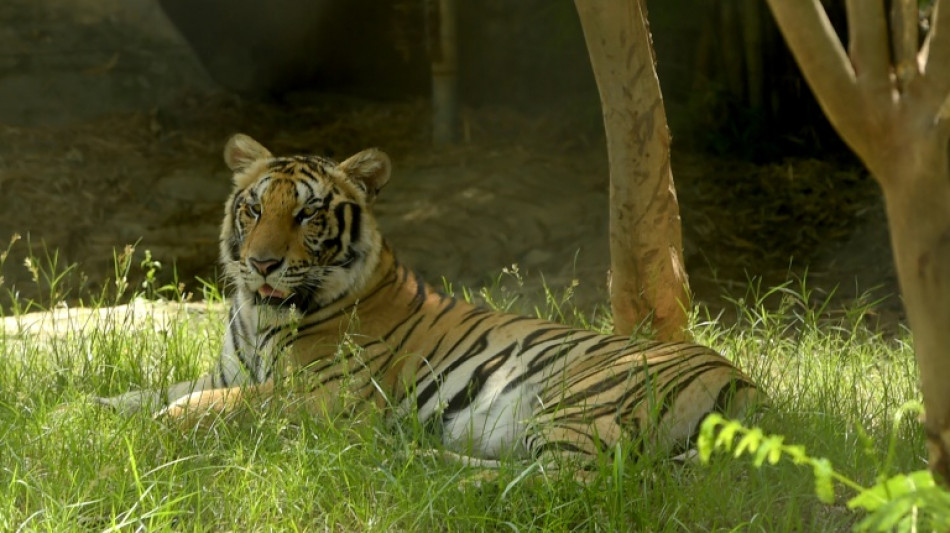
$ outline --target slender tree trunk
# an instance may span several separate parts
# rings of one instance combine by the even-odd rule
[[[745,30],[741,24],[740,11],[742,7],[737,2],[728,0],[718,0],[719,11],[720,33],[715,41],[719,44],[722,61],[721,66],[723,73],[723,78],[728,94],[737,101],[743,101],[747,100],[748,91],[744,60],[744,51],[743,34]]]
[[[457,81],[458,60],[457,43],[457,9],[456,0],[432,0],[428,6],[431,23],[429,49],[431,60],[432,86],[433,143],[437,145],[451,144],[458,140],[459,104]]]
[[[950,483],[950,161],[947,154],[950,131],[950,6],[938,1],[924,48],[917,50],[917,0],[892,0],[890,17],[886,16],[884,0],[848,0],[849,52],[845,52],[818,0],[768,0],[779,26],[824,111],[840,135],[861,158],[883,189],[898,277],[913,336],[925,408],[925,427],[932,471],[945,483]]]
[[[736,7],[739,11],[741,25],[742,45],[745,70],[745,85],[748,105],[755,111],[762,112],[766,97],[765,72],[763,60],[764,54],[764,40],[765,30],[762,20],[762,8],[760,0],[745,0]]]
[[[682,242],[679,211],[670,165],[670,136],[654,62],[654,54],[643,0],[604,2],[600,0],[575,0],[601,99],[610,165],[610,238],[611,268],[610,297],[616,332],[628,335],[652,316],[652,325],[661,339],[683,340],[690,301],[687,279],[682,259]]]

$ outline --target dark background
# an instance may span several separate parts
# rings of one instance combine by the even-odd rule
[[[229,134],[243,130],[278,152],[309,151],[341,158],[368,146],[378,146],[392,155],[397,169],[376,210],[385,232],[407,262],[436,284],[443,275],[457,285],[493,284],[502,268],[516,263],[528,279],[523,287],[505,276],[506,288],[532,302],[540,298],[542,282],[559,291],[577,281],[576,300],[584,309],[605,301],[607,168],[597,92],[573,3],[565,0],[459,0],[460,143],[436,148],[430,143],[429,63],[435,19],[424,2],[274,0],[265,4],[248,0],[5,0],[0,8],[0,244],[15,233],[23,235],[3,261],[0,307],[34,300],[44,305],[111,288],[115,255],[136,244],[128,277],[136,284],[148,270],[140,265],[146,250],[163,265],[157,273],[162,282],[176,280],[198,293],[195,275],[214,280],[217,227],[230,183],[219,154]],[[717,311],[744,294],[752,278],[769,285],[805,277],[815,299],[831,295],[836,310],[871,290],[884,301],[874,309],[888,329],[901,319],[879,191],[828,126],[786,50],[766,8],[759,1],[669,0],[650,3],[651,28],[674,143],[673,170],[681,203],[687,268],[698,300]],[[840,27],[840,2],[829,2],[832,19]],[[61,280],[53,274],[75,265]],[[23,264],[31,254],[33,272]]]

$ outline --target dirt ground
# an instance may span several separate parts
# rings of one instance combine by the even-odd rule
[[[60,265],[75,263],[92,287],[113,275],[113,251],[136,241],[138,258],[147,250],[190,287],[197,287],[193,276],[214,277],[218,227],[230,183],[220,153],[227,136],[241,130],[278,152],[313,152],[340,158],[373,145],[394,157],[394,177],[379,199],[377,213],[385,233],[403,259],[436,284],[442,276],[456,285],[481,286],[497,278],[502,269],[516,263],[528,282],[519,289],[530,302],[542,298],[541,281],[559,291],[577,280],[576,301],[585,310],[604,301],[607,264],[607,164],[603,138],[584,124],[562,118],[555,109],[537,115],[504,108],[464,109],[464,142],[452,148],[433,148],[428,141],[429,112],[425,101],[373,102],[339,95],[297,93],[275,102],[241,98],[216,87],[174,31],[155,12],[140,20],[108,7],[116,4],[75,1],[81,8],[51,9],[31,0],[9,0],[0,5],[0,26],[0,245],[15,233],[57,252]],[[761,278],[765,286],[805,276],[817,299],[834,292],[833,307],[843,307],[870,288],[881,301],[874,310],[889,330],[902,320],[883,212],[877,189],[859,169],[831,161],[799,159],[766,165],[675,151],[673,169],[681,204],[687,267],[695,297],[715,310],[732,308],[727,299],[743,296],[751,278]],[[20,241],[3,264],[4,288],[15,287],[21,298],[38,297],[23,262],[28,248]]]

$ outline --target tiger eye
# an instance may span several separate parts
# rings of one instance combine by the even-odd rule
[[[259,218],[261,214],[261,205],[258,203],[246,203],[245,206],[251,215],[255,218]]]
[[[312,217],[316,214],[317,208],[318,207],[310,205],[311,206],[306,206],[299,211],[296,218],[300,223]]]

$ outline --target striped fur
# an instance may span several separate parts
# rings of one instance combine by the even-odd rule
[[[314,156],[276,157],[249,137],[237,135],[226,146],[225,159],[235,173],[235,191],[227,202],[221,237],[221,256],[226,276],[234,291],[222,356],[213,371],[195,381],[176,384],[163,393],[138,391],[101,401],[122,410],[149,409],[171,416],[186,417],[209,410],[227,411],[250,392],[269,394],[290,370],[304,406],[319,414],[359,405],[396,406],[396,411],[439,426],[446,449],[474,458],[588,456],[610,449],[622,438],[640,448],[672,452],[685,448],[708,412],[742,413],[761,398],[754,385],[722,356],[705,347],[684,343],[663,343],[595,333],[537,319],[488,311],[438,292],[397,261],[380,236],[371,209],[374,198],[389,176],[390,162],[383,153],[369,149],[339,164]]]

